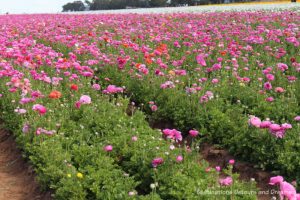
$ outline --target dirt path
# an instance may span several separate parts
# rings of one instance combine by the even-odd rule
[[[254,168],[251,164],[246,162],[236,161],[236,162],[233,169],[234,171],[240,174],[240,179],[246,181],[250,181],[253,177],[257,183],[259,190],[258,196],[258,200],[270,200],[277,197],[275,193],[277,193],[277,188],[272,186],[268,184],[270,179],[270,177],[275,176],[270,173],[259,169]],[[209,144],[203,144],[201,148],[201,156],[207,161],[208,161],[211,167],[220,166],[223,168],[227,166],[230,159],[234,159],[234,157],[233,156],[229,154],[229,152],[223,149],[219,149]]]
[[[5,131],[0,129],[0,200],[50,200],[50,193],[41,193],[39,187],[34,178],[34,174],[30,167],[23,159],[20,150],[16,149],[16,144],[13,137]]]

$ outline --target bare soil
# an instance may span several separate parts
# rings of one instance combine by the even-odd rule
[[[233,171],[239,173],[240,175],[240,180],[249,181],[251,181],[251,179],[255,179],[258,189],[259,187],[258,200],[270,200],[273,198],[271,197],[276,197],[274,193],[278,190],[274,187],[268,184],[271,176],[275,176],[270,173],[256,168],[254,168],[254,166],[249,163],[235,160]],[[213,167],[219,166],[223,168],[227,166],[230,159],[234,159],[234,157],[233,156],[229,154],[229,152],[223,149],[217,148],[214,146],[210,144],[205,144],[201,145],[201,155],[205,160],[209,162],[210,166]]]
[[[0,129],[0,200],[50,200],[51,196],[50,192],[41,192],[38,184],[35,179],[35,175],[32,169],[24,160],[21,155],[22,155],[21,151],[18,149],[13,136],[9,133],[5,131]]]

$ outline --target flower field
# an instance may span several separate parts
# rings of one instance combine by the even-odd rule
[[[52,191],[55,199],[238,199],[257,199],[257,189],[255,181],[241,181],[238,174],[233,172],[235,161],[229,160],[226,168],[212,167],[198,155],[203,142],[214,144],[226,149],[239,160],[243,160],[274,174],[269,184],[278,186],[281,199],[300,199],[296,191],[300,176],[300,105],[300,13],[296,10],[290,10],[227,12],[151,14],[104,14],[70,15],[52,14],[0,16],[0,111],[6,129],[14,133],[18,144],[33,167],[41,186]],[[159,124],[159,129],[152,129],[149,124]],[[249,191],[242,194],[232,191]]]

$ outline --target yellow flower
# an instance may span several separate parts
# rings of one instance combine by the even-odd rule
[[[83,174],[79,172],[77,174],[78,179],[79,178],[83,178]]]
[[[71,178],[71,174],[67,174],[67,177],[70,178]]]

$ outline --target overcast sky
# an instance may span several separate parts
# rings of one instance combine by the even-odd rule
[[[67,3],[75,0],[0,0],[0,14],[6,13],[6,12],[18,14],[27,13],[54,13],[62,11],[62,6]]]

